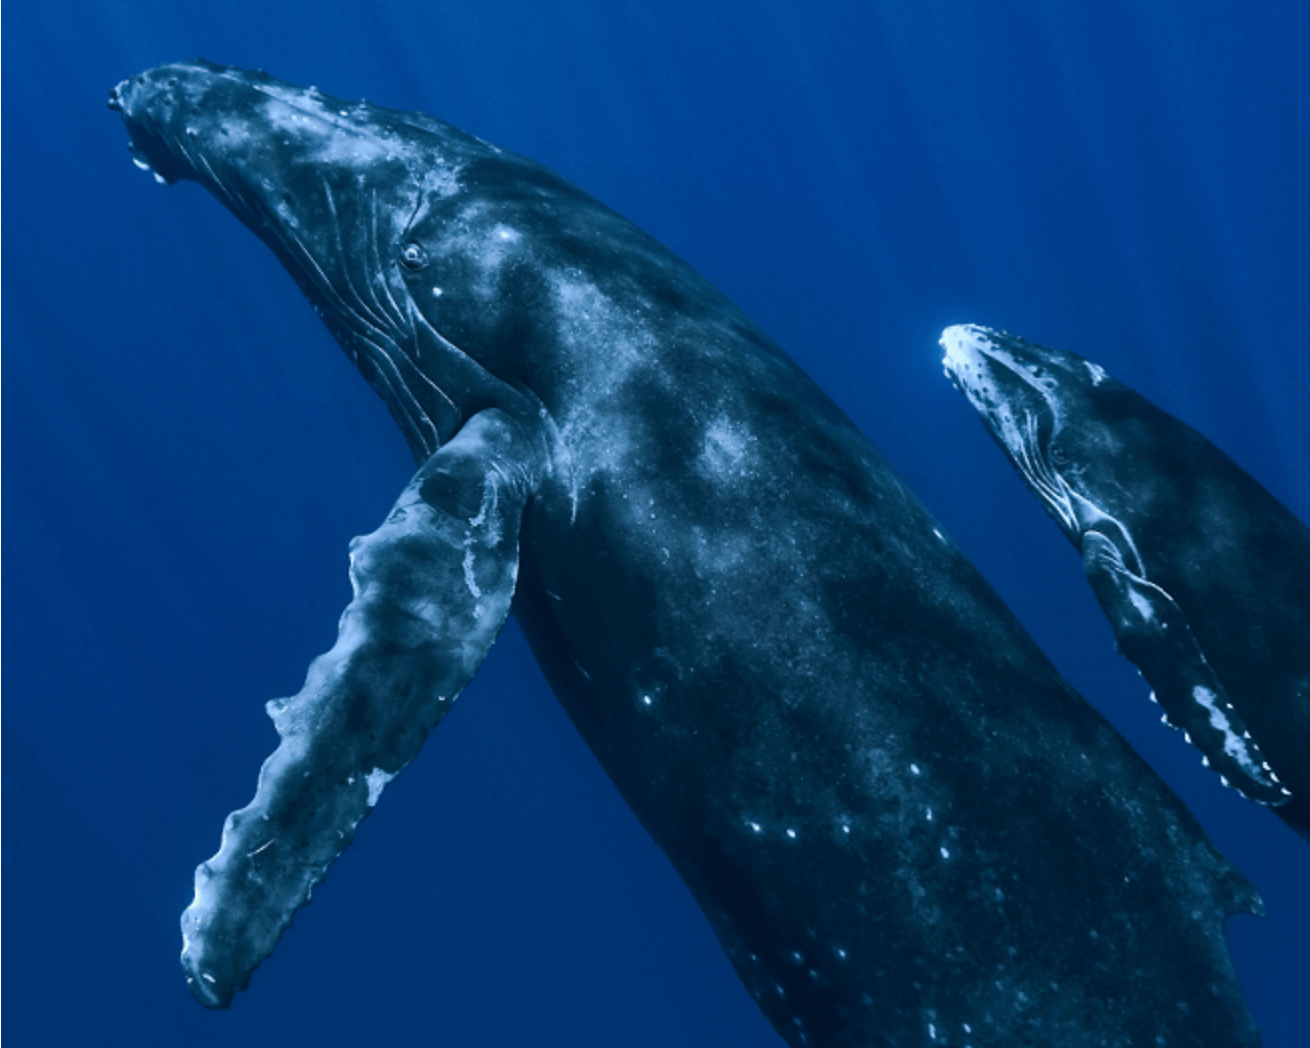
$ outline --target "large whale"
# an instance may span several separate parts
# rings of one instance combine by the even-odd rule
[[[202,1003],[224,1007],[275,943],[391,780],[415,754],[514,613],[569,717],[700,904],[743,983],[790,1045],[1255,1045],[1259,1040],[1240,998],[1221,935],[1224,915],[1260,906],[1251,887],[1217,853],[1169,789],[1058,675],[967,559],[853,425],[768,337],[684,262],[556,174],[427,116],[348,102],[254,73],[197,62],[161,67],[118,85],[109,102],[125,119],[138,162],[163,180],[200,182],[270,246],[397,419],[420,466],[383,525],[351,546],[353,593],[335,647],[312,664],[300,694],[268,704],[282,741],[263,767],[253,802],[227,819],[219,852],[197,870],[195,899],[183,916],[183,970]]]
[[[1310,840],[1310,530],[1232,460],[1193,428],[1155,406],[1090,360],[982,327],[960,324],[943,333],[944,367],[1035,495],[1083,555],[1085,573],[1116,634],[1117,648],[1143,672],[1167,723],[1184,731],[1226,783],[1265,805],[1302,836]]]

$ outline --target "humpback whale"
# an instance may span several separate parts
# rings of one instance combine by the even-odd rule
[[[1300,835],[1310,841],[1310,530],[1230,458],[1194,429],[1156,406],[1087,359],[975,325],[949,327],[941,337],[946,372],[971,403],[1025,482],[1083,555],[1086,576],[1115,631],[1118,649],[1140,669],[1161,708],[1164,722],[1182,730],[1224,782],[1271,809]]]
[[[559,701],[624,798],[695,897],[746,988],[789,1045],[1257,1045],[1258,1037],[1237,988],[1220,929],[1227,913],[1260,910],[1254,890],[1215,850],[1188,812],[1128,745],[1056,672],[978,572],[872,446],[782,350],[695,271],[627,221],[551,171],[425,115],[346,101],[257,73],[196,61],[157,68],[118,84],[109,100],[126,124],[137,163],[165,182],[197,181],[272,249],[402,428],[419,468],[380,528],[351,544],[353,594],[334,647],[312,663],[300,693],[268,704],[281,741],[261,770],[254,799],[226,820],[219,852],[197,869],[194,900],[182,916],[184,974],[202,1004],[226,1007],[479,666],[509,614],[515,615]]]

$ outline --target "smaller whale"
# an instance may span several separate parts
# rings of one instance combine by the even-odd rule
[[[1083,554],[1085,574],[1116,633],[1118,650],[1138,667],[1164,711],[1164,722],[1182,730],[1222,779],[1250,799],[1263,803],[1304,838],[1310,840],[1310,530],[1212,442],[1080,356],[970,324],[948,327],[941,337],[946,374],[969,400],[1033,493]]]

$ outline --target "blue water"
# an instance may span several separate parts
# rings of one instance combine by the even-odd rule
[[[946,323],[981,322],[1085,354],[1210,435],[1305,520],[1310,507],[1310,9],[1300,0],[1153,0],[823,3],[771,0],[512,0],[322,3],[17,0],[6,5],[3,44],[4,1031],[10,1045],[442,1045],[779,1046],[741,987],[688,895],[559,712],[513,625],[417,762],[398,779],[274,955],[228,1014],[205,1013],[183,987],[177,923],[196,863],[216,850],[223,815],[250,799],[258,766],[277,741],[261,703],[296,691],[348,599],[346,542],[379,523],[413,467],[397,429],[262,244],[194,185],[163,189],[129,163],[124,130],[103,103],[114,82],[159,62],[201,56],[442,118],[556,168],[686,257],[786,347],[882,449],[1006,598],[1060,668],[1160,771],[1263,894],[1270,915],[1229,921],[1235,967],[1269,1048],[1310,1044],[1310,846],[1223,788],[1147,703],[1145,685],[1121,658],[1068,547],[941,374],[935,337]]]

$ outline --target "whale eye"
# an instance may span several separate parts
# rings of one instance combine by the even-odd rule
[[[1069,455],[1063,445],[1057,442],[1052,442],[1049,447],[1048,451],[1048,455],[1053,465],[1058,468],[1065,468],[1069,463]]]
[[[427,253],[420,244],[412,242],[404,245],[399,252],[400,263],[407,269],[414,270],[422,269],[427,263]]]

